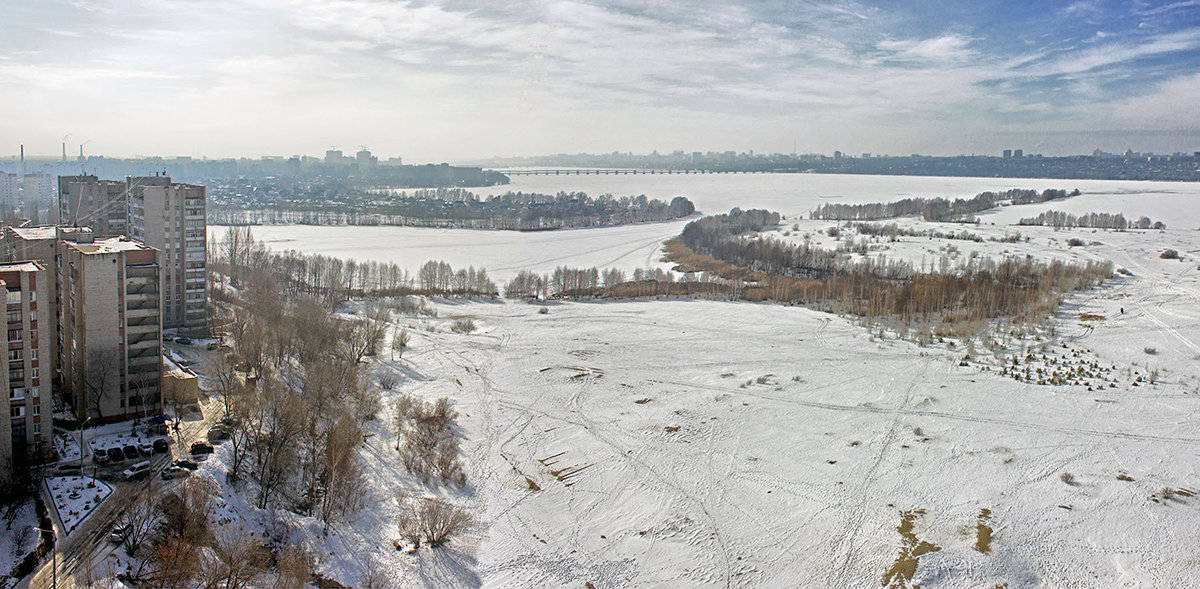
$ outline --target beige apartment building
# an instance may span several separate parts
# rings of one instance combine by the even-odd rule
[[[59,354],[59,296],[57,286],[57,245],[60,239],[84,242],[92,241],[92,229],[85,227],[5,227],[2,238],[3,245],[2,249],[3,261],[10,262],[29,260],[37,262],[49,271],[46,280],[47,293],[39,304],[46,307],[49,323],[43,335],[49,346],[48,354],[43,356],[43,368],[46,373],[48,385],[59,386],[57,369]],[[48,391],[50,387],[42,387]]]
[[[206,260],[206,191],[204,186],[176,183],[166,176],[129,177],[124,181],[103,181],[94,176],[59,176],[59,195],[60,223],[65,226],[91,226],[97,237],[127,236],[161,251],[162,307],[163,327],[189,334],[200,334],[205,330]]]
[[[64,226],[90,226],[97,237],[112,237],[128,234],[127,223],[128,209],[126,197],[127,186],[125,181],[99,180],[95,175],[58,176],[58,201],[59,217],[58,224]]]
[[[206,305],[206,188],[198,185],[174,183],[167,177],[129,178],[129,236],[162,252],[162,322],[164,328],[178,328],[181,333],[196,334],[205,331]]]
[[[47,303],[52,274],[38,262],[24,261],[0,264],[0,284],[5,289],[7,325],[7,375],[4,393],[0,400],[0,479],[10,479],[14,465],[26,461],[39,462],[41,456],[51,448],[52,430],[52,394],[47,381],[51,356],[49,351],[53,322]]]
[[[64,396],[70,399],[79,418],[113,421],[153,414],[161,411],[162,351],[162,328],[159,304],[160,275],[159,250],[123,237],[90,241],[60,240],[58,280],[60,307],[60,365]]]

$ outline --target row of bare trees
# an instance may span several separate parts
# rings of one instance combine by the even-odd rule
[[[952,201],[945,198],[910,198],[888,203],[843,204],[835,203],[823,204],[811,213],[811,219],[850,220],[872,220],[919,215],[928,221],[958,221],[969,220],[974,214],[988,210],[1006,202],[1012,204],[1032,204],[1067,198],[1081,194],[1077,189],[1071,192],[1057,189],[1047,189],[1041,192],[1027,189],[1013,189],[1003,192],[983,192],[970,199],[959,198]]]
[[[677,244],[687,248],[686,254],[707,258],[729,267],[717,273],[731,279],[747,280],[737,295],[742,298],[804,304],[831,311],[849,313],[875,319],[884,318],[899,325],[960,323],[975,325],[984,320],[1001,317],[1023,320],[1040,320],[1052,312],[1066,292],[1092,287],[1113,274],[1112,262],[1065,263],[1061,261],[1039,262],[1029,257],[975,258],[963,265],[936,273],[917,272],[909,263],[876,259],[853,261],[833,251],[816,249],[806,244],[792,245],[743,233],[743,229],[760,223],[739,221],[737,209],[715,223],[706,219],[690,223]]]
[[[454,269],[446,262],[430,261],[421,267],[417,276],[410,275],[407,270],[394,263],[347,260],[316,254],[304,254],[294,251],[274,251],[253,237],[251,226],[231,226],[222,237],[209,243],[209,266],[215,272],[228,277],[229,286],[239,290],[253,273],[265,273],[271,275],[285,295],[294,299],[306,296],[317,299],[322,305],[331,308],[354,297],[390,296],[400,294],[417,294],[463,297],[493,297],[499,293],[483,268]]]
[[[1161,221],[1155,222],[1143,215],[1136,220],[1127,220],[1121,213],[1086,213],[1077,215],[1059,211],[1046,211],[1034,217],[1020,219],[1017,225],[1051,226],[1055,228],[1073,228],[1077,227],[1106,229],[1110,230],[1123,231],[1127,229],[1156,230],[1166,229],[1166,225]]]

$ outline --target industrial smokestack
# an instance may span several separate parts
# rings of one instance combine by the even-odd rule
[[[66,161],[66,157],[65,140],[62,144],[62,162],[65,163]]]

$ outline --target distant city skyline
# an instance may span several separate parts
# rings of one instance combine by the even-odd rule
[[[382,158],[397,156],[416,164],[569,153],[716,151],[799,153],[998,154],[1005,148],[1052,155],[1089,154],[1092,150],[1170,153],[1200,151],[1200,0],[1146,2],[949,3],[911,0],[879,6],[856,2],[636,2],[520,1],[499,4],[441,0],[420,3],[373,0],[216,0],[200,3],[177,0],[0,0],[0,84],[0,154],[24,144],[27,157],[59,155],[65,140],[70,160],[83,151],[115,158],[157,155],[219,158],[324,154],[332,145],[350,154],[365,145]]]

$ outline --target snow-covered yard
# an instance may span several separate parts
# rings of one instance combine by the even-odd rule
[[[80,447],[77,435],[70,432],[56,431],[54,437],[54,446],[59,456],[59,463],[65,463],[78,462],[80,459]]]
[[[46,477],[45,485],[50,494],[54,508],[66,533],[70,534],[113,492],[111,484],[90,477],[78,476]]]

